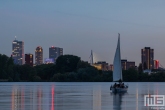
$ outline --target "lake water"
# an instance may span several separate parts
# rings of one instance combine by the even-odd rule
[[[150,94],[153,95],[165,95],[165,83],[153,83],[149,82],[145,83],[130,83],[132,82],[127,83],[129,86],[128,92],[124,94],[114,94],[110,93],[110,85],[114,83],[94,82],[63,82],[47,83],[43,82],[39,83],[11,83],[7,82],[5,83],[1,82],[0,85],[0,110],[149,110],[154,108],[144,106],[144,95]]]

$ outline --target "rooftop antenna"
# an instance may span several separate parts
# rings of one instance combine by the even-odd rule
[[[16,41],[16,37],[15,35],[15,39]]]

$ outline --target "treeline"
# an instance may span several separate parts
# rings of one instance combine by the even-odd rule
[[[39,65],[32,67],[29,65],[16,65],[13,63],[13,59],[4,55],[0,54],[0,81],[6,80],[9,81],[16,81],[25,82],[23,81],[30,82],[37,82],[41,81],[46,82],[111,82],[112,80],[112,71],[104,71],[98,70],[94,67],[89,64],[88,63],[81,60],[80,57],[72,55],[63,55],[59,57],[56,61],[56,64],[45,64]],[[131,68],[131,69],[123,71],[123,80],[126,82],[138,82],[136,81],[143,82],[164,82],[165,80],[165,73],[163,72],[156,73],[148,75],[147,73],[138,72],[138,71],[133,68]]]

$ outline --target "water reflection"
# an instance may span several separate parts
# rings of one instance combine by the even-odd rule
[[[97,86],[93,88],[93,110],[101,110],[101,87],[99,86]]]
[[[55,91],[54,90],[54,86],[52,84],[51,91],[51,97],[52,95],[51,100],[51,110],[54,110],[54,95]]]
[[[121,110],[148,110],[152,108],[144,106],[144,95],[152,94],[159,95],[164,95],[165,91],[164,87],[165,85],[164,83],[131,83],[130,86],[128,93],[120,94],[110,94],[109,87],[109,83],[13,83],[1,83],[0,86],[0,110],[67,110]]]
[[[30,87],[28,88],[27,86],[26,90],[24,90],[24,86],[14,86],[12,87],[11,98],[11,110],[43,110],[45,109],[50,110],[54,110],[54,97],[55,99],[54,95],[55,93],[54,89],[55,87],[53,85],[49,88],[51,88],[51,90],[47,89],[50,87],[46,88],[45,89],[45,86],[43,90],[42,86],[36,86]]]
[[[22,89],[21,87],[22,91],[19,91],[18,87],[13,87],[12,93],[11,97],[12,95],[11,99],[12,97],[11,101],[12,99],[12,110],[20,110],[18,109],[23,110],[24,110],[24,99],[23,95],[24,97],[24,92],[23,87]]]
[[[111,93],[111,94],[113,97],[113,110],[121,110],[123,108],[121,107],[123,102],[122,101],[122,97],[127,93]]]
[[[138,91],[138,87],[136,90],[136,110],[138,110],[138,94],[139,96]]]
[[[37,98],[38,96],[37,101],[37,106],[38,104],[37,109],[37,110],[41,110],[42,106],[41,108],[42,104],[42,88],[40,87],[38,88],[36,89],[38,89],[37,92]]]

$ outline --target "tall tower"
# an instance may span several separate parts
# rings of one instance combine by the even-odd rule
[[[19,65],[23,65],[24,63],[24,43],[25,42],[16,40],[16,37],[15,39],[12,43],[12,58],[14,59],[14,63]]]
[[[43,50],[41,46],[38,46],[35,51],[35,64],[38,65],[43,64]]]
[[[141,49],[141,59],[143,67],[143,69],[154,69],[154,49],[149,48],[151,47],[146,47],[143,49]]]
[[[93,51],[91,49],[91,53],[89,58],[90,60],[90,64],[93,65]]]
[[[54,60],[55,62],[57,58],[61,55],[63,55],[63,48],[56,47],[52,46],[53,47],[49,47],[49,58],[55,59]]]

